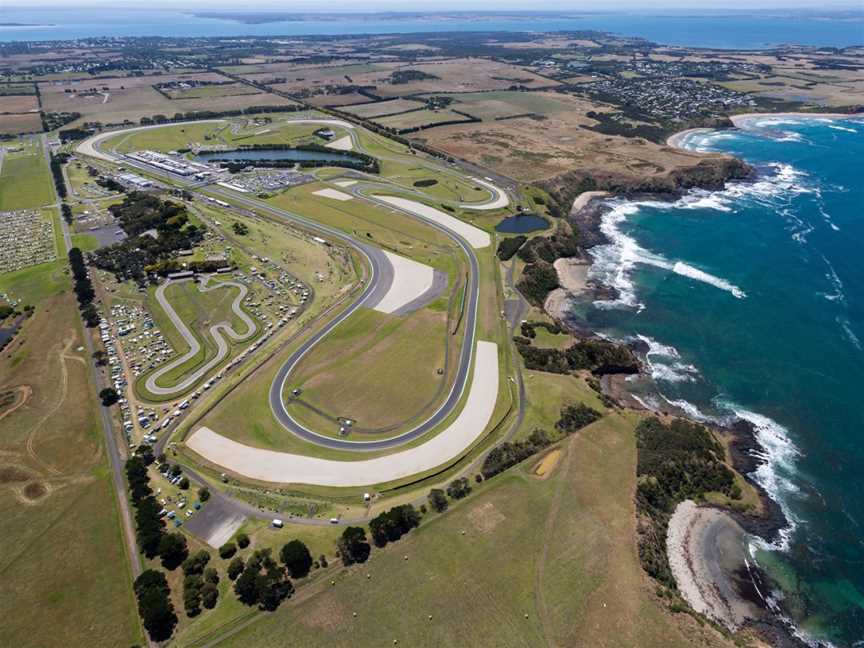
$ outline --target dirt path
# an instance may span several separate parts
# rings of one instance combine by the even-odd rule
[[[0,420],[11,414],[26,403],[32,395],[32,388],[28,385],[20,385],[9,390],[16,392],[16,398],[15,402],[0,414]]]
[[[560,509],[564,490],[569,472],[575,453],[571,451],[569,442],[562,446],[561,451],[564,455],[560,460],[561,464],[559,471],[558,479],[547,516],[540,553],[537,559],[535,575],[535,609],[540,620],[546,645],[553,648],[557,645],[554,639],[543,589],[543,584],[551,537],[555,527]]]

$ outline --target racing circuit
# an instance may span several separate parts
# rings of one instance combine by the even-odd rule
[[[186,438],[186,445],[206,460],[244,476],[265,481],[301,483],[328,486],[358,486],[394,480],[439,466],[467,449],[485,430],[495,408],[499,383],[497,344],[475,339],[479,290],[479,268],[475,250],[491,246],[490,234],[455,217],[413,199],[385,194],[390,188],[386,182],[372,182],[367,178],[351,184],[350,195],[423,222],[452,239],[467,257],[469,270],[465,295],[463,338],[455,378],[446,399],[431,416],[398,436],[371,441],[354,441],[321,435],[296,422],[286,409],[285,396],[293,370],[308,352],[362,306],[396,314],[429,302],[443,289],[440,277],[433,276],[431,282],[421,264],[399,257],[304,216],[219,187],[206,187],[207,194],[240,206],[265,212],[349,246],[364,258],[370,270],[362,291],[349,306],[302,342],[280,366],[270,386],[269,401],[274,416],[284,428],[305,441],[336,450],[377,451],[391,449],[417,439],[444,424],[459,407],[467,387],[468,395],[458,416],[425,443],[385,457],[362,461],[333,461],[245,446],[202,426]],[[116,152],[103,150],[100,145],[110,138],[139,128],[99,134],[79,144],[78,152],[129,166],[139,166]],[[488,190],[491,196],[486,202],[459,204],[463,209],[492,210],[509,206],[509,196],[487,181],[470,178]],[[333,119],[286,120],[285,124],[312,123],[347,128],[355,148],[361,148],[353,124]],[[208,370],[200,368],[183,383],[193,383]],[[419,191],[393,186],[401,192],[424,197]],[[190,357],[188,353],[171,363],[174,368]],[[173,182],[189,182],[182,178],[171,176]],[[158,388],[152,375],[147,385]],[[469,387],[468,380],[473,368],[473,378]],[[140,167],[153,175],[154,169]],[[223,339],[214,331],[214,339]],[[218,363],[210,360],[208,368]]]

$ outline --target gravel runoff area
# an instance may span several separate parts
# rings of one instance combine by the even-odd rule
[[[422,445],[374,459],[357,461],[336,461],[251,447],[229,439],[206,427],[198,428],[185,444],[206,460],[241,476],[266,482],[304,484],[338,487],[366,486],[405,478],[437,467],[453,459],[469,448],[484,432],[490,421],[495,408],[499,383],[497,344],[486,341],[478,341],[473,376],[464,408],[452,423]]]
[[[411,213],[421,218],[431,221],[456,233],[466,239],[471,246],[476,249],[481,249],[491,245],[491,239],[488,233],[453,216],[447,214],[439,210],[413,200],[394,196],[374,195],[376,199]],[[471,207],[477,209],[480,207]]]
[[[508,206],[510,202],[507,193],[501,190],[493,184],[478,178],[474,177],[473,181],[489,190],[493,197],[491,201],[480,204],[464,203],[461,207],[477,210],[491,210],[503,208]]]
[[[402,309],[409,304],[417,305],[417,300],[427,295],[434,299],[435,295],[428,295],[436,285],[434,269],[429,266],[385,250],[383,252],[393,268],[391,284],[381,299],[373,308],[381,313],[392,314],[398,312],[403,313]]]
[[[742,597],[736,583],[741,580],[738,575],[742,570],[746,572],[748,567],[745,551],[745,532],[729,514],[716,508],[699,507],[691,500],[686,500],[678,505],[669,523],[667,535],[667,554],[671,570],[681,594],[693,609],[721,623],[732,631],[739,629],[747,620],[757,618],[760,612],[754,604]]]
[[[331,149],[345,151],[349,151],[353,149],[353,143],[352,139],[350,135],[346,135],[327,144],[326,147]]]
[[[351,195],[332,188],[326,188],[311,192],[316,196],[328,198],[335,200],[342,201],[342,202],[352,200],[352,196]]]
[[[208,292],[219,288],[234,287],[240,289],[231,306],[235,315],[242,320],[247,330],[242,334],[238,333],[226,322],[217,323],[209,327],[209,333],[217,346],[217,354],[173,387],[160,387],[156,382],[161,376],[188,361],[199,353],[201,345],[173,308],[164,293],[168,286],[179,282],[192,280],[167,281],[159,286],[155,292],[156,299],[178,331],[189,346],[189,350],[184,354],[167,363],[148,376],[145,382],[146,389],[152,394],[160,396],[168,396],[186,391],[202,378],[209,371],[220,363],[228,355],[228,345],[223,336],[222,332],[236,342],[240,342],[249,338],[257,332],[257,324],[239,307],[248,292],[246,285],[230,281],[224,281],[207,287],[210,276],[205,276],[199,285],[199,292]]]

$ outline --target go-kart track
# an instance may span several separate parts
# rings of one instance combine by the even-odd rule
[[[269,402],[274,416],[286,430],[309,442],[335,450],[378,451],[399,447],[437,429],[437,433],[423,444],[384,457],[358,461],[333,461],[251,447],[231,440],[206,427],[197,428],[186,440],[186,445],[205,460],[242,476],[263,481],[331,486],[362,486],[396,480],[433,469],[460,455],[486,430],[495,408],[499,384],[497,344],[475,340],[479,291],[479,266],[474,250],[491,246],[489,233],[423,203],[399,196],[380,195],[391,188],[384,182],[372,182],[365,177],[349,195],[421,221],[452,239],[465,254],[470,264],[464,301],[463,338],[453,384],[445,400],[432,415],[414,427],[394,437],[370,441],[355,441],[322,435],[304,427],[288,413],[285,400],[293,370],[307,353],[359,308],[366,307],[398,315],[428,303],[442,292],[447,279],[421,263],[394,255],[306,217],[241,194],[213,186],[206,187],[206,192],[234,205],[262,211],[349,246],[364,257],[370,269],[363,289],[354,302],[304,340],[283,362],[270,386]],[[154,127],[145,127],[99,134],[79,144],[78,152],[128,166],[140,166],[118,153],[101,149],[99,145],[120,134]],[[490,192],[490,201],[458,205],[464,209],[489,210],[505,207],[510,203],[507,194],[488,182],[471,178]],[[329,125],[348,129],[355,150],[362,150],[353,124],[334,119],[297,119],[284,122]],[[444,425],[462,403],[473,364],[473,377],[460,413],[448,425]],[[207,369],[200,369],[186,380],[194,383]],[[403,189],[399,192],[422,196],[420,192]],[[175,182],[185,179],[170,175]],[[154,169],[139,167],[152,174]]]
[[[213,368],[219,365],[229,352],[228,344],[222,334],[223,333],[235,342],[241,342],[253,336],[257,330],[257,324],[241,309],[241,304],[249,289],[245,285],[231,281],[225,281],[208,286],[211,276],[206,276],[199,285],[198,290],[203,293],[222,288],[234,287],[239,290],[231,305],[232,312],[244,323],[245,333],[238,333],[228,322],[222,322],[211,325],[209,329],[210,336],[216,344],[217,352],[215,356],[188,375],[180,382],[170,387],[163,387],[156,383],[161,377],[195,357],[201,351],[201,345],[198,339],[189,329],[173,308],[165,295],[166,290],[170,285],[191,281],[191,278],[166,281],[155,290],[155,298],[189,347],[187,352],[159,368],[148,376],[145,382],[146,389],[152,394],[158,396],[170,396],[186,391],[191,388]]]

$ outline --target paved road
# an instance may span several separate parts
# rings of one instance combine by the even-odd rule
[[[360,307],[374,305],[386,292],[392,267],[381,250],[347,235],[340,230],[322,224],[290,211],[278,208],[256,199],[211,186],[207,191],[235,203],[266,212],[337,240],[359,252],[367,261],[371,269],[370,275],[361,294],[350,306],[301,344],[280,368],[271,386],[269,397],[272,411],[282,425],[300,438],[325,447],[357,451],[372,451],[396,447],[421,436],[442,422],[459,402],[464,391],[474,352],[477,305],[479,300],[479,265],[471,245],[462,236],[414,211],[383,202],[373,197],[362,195],[363,199],[372,201],[420,220],[437,229],[456,242],[469,259],[469,272],[462,347],[454,383],[445,401],[431,416],[414,428],[396,437],[375,441],[352,441],[320,435],[297,423],[287,412],[284,395],[290,375],[297,364],[311,349]],[[98,150],[99,143],[111,135],[101,134],[87,140],[78,147],[79,152],[119,161],[115,155]],[[354,126],[340,120],[297,119],[294,123],[319,123],[345,127],[359,149],[359,143]],[[502,202],[501,194],[494,194],[490,200],[479,205]],[[465,207],[477,208],[477,204],[470,204]],[[124,165],[131,162],[123,158]]]
[[[258,329],[256,324],[241,308],[241,304],[249,289],[243,284],[231,281],[223,281],[207,287],[210,276],[206,276],[199,286],[199,291],[203,293],[225,287],[237,287],[239,291],[231,305],[232,311],[246,325],[246,333],[240,335],[227,321],[211,325],[208,332],[217,345],[217,354],[201,366],[182,381],[171,387],[161,387],[156,383],[160,377],[185,363],[196,356],[201,349],[201,344],[173,308],[165,295],[165,291],[169,286],[192,280],[186,279],[175,281],[169,280],[159,286],[155,292],[156,299],[189,347],[188,351],[160,368],[149,376],[145,382],[145,386],[150,393],[161,396],[168,396],[185,392],[192,387],[209,371],[223,360],[229,352],[228,344],[222,334],[237,342],[249,339]]]
[[[123,536],[133,578],[137,578],[142,573],[142,564],[135,535],[135,529],[128,499],[123,468],[124,460],[119,450],[109,408],[99,406],[100,420],[106,449],[112,473],[112,481],[120,514]],[[93,358],[94,348],[91,336],[84,327],[83,332],[84,345],[87,355],[87,360],[97,392],[112,385],[107,384]],[[67,254],[71,247],[71,236],[68,225],[61,215],[60,220],[64,243],[64,249]],[[41,142],[46,161],[50,165],[50,154],[46,135],[41,135]],[[55,205],[59,211],[60,201],[52,182],[52,193],[55,198]],[[155,643],[145,634],[148,647],[155,648]]]

